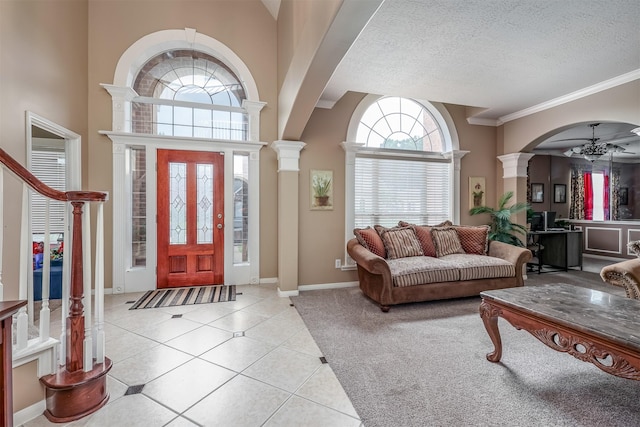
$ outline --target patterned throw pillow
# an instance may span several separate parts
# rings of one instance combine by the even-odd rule
[[[375,226],[384,244],[387,254],[388,259],[394,259],[415,256],[422,256],[423,252],[419,241],[412,226],[402,227],[387,228],[380,226]]]
[[[633,253],[638,257],[640,257],[640,240],[636,240],[638,241],[632,241],[627,244],[627,247],[629,251]]]
[[[377,231],[370,227],[363,229],[359,229],[357,228],[353,230],[355,236],[359,243],[373,253],[381,257],[386,258],[386,251],[383,243]]]
[[[488,237],[489,227],[488,225],[481,226],[453,226],[457,233],[462,247],[465,253],[471,254],[486,255],[488,250]]]
[[[442,227],[451,226],[453,222],[447,220],[439,224],[434,226],[422,225],[416,225],[408,223],[404,221],[400,221],[398,225],[401,227],[413,226],[417,237],[421,245],[421,247],[425,256],[436,257],[436,251],[431,232],[432,227]]]
[[[436,256],[441,257],[447,255],[459,253],[465,253],[462,247],[457,233],[454,228],[446,227],[433,227],[431,231],[436,250]]]

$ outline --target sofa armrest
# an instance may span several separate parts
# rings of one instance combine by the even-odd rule
[[[528,249],[512,245],[498,241],[490,241],[488,255],[491,256],[503,259],[515,265],[521,265],[532,259],[532,252]]]
[[[347,252],[358,265],[367,271],[373,274],[388,274],[390,278],[390,272],[389,267],[385,259],[373,253],[363,246],[355,238],[349,240],[347,244]]]
[[[523,286],[524,265],[532,258],[532,253],[529,249],[512,245],[498,241],[490,241],[488,255],[503,259],[515,265],[515,270],[516,278],[518,282],[518,286]]]
[[[638,280],[640,277],[640,259],[630,259],[603,267],[600,273],[602,280],[610,284],[623,287],[625,290],[627,297],[634,299],[640,299],[640,288]]]

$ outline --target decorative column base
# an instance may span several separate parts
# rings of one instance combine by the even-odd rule
[[[46,392],[46,409],[44,414],[48,420],[54,423],[61,423],[70,422],[84,417],[93,413],[105,405],[109,399],[106,382],[108,373],[113,365],[110,359],[105,358],[105,362],[101,364],[94,363],[94,368],[88,372],[81,371],[69,372],[62,368],[56,373],[40,378],[40,383],[44,385]]]

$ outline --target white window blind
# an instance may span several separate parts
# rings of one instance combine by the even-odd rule
[[[49,186],[57,190],[65,191],[65,155],[64,150],[47,149],[45,150],[34,149],[32,152],[31,171],[36,177]],[[42,234],[45,230],[45,210],[46,198],[33,191],[31,208],[32,218],[32,232],[36,234]],[[65,202],[51,200],[49,209],[50,227],[50,233],[64,233],[64,228]]]
[[[400,220],[423,225],[434,225],[451,218],[450,204],[450,163],[446,161],[370,157],[358,155],[355,162],[354,227],[360,228],[377,224],[385,226],[396,226]]]

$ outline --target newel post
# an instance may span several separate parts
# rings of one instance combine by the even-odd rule
[[[82,218],[84,202],[72,202],[73,210],[72,247],[72,255],[69,316],[67,317],[66,340],[67,349],[66,360],[66,367],[69,372],[74,372],[83,369],[84,316],[84,308],[82,303],[84,286],[83,283],[83,275]]]

